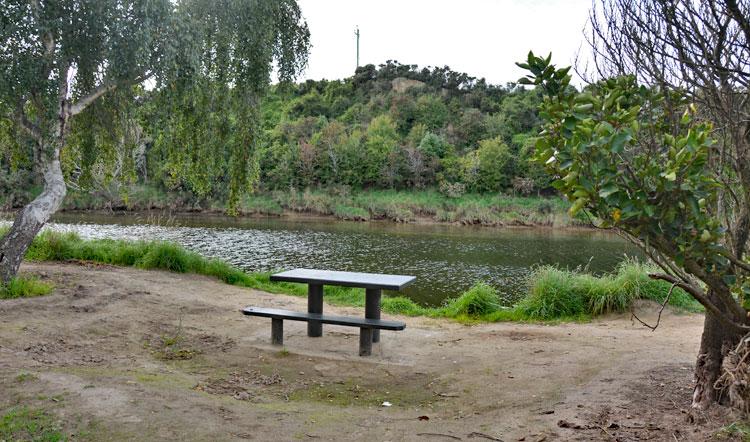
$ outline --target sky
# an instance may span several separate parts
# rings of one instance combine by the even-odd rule
[[[300,79],[340,79],[353,75],[356,64],[356,41],[354,33],[356,26],[360,28],[360,65],[382,63],[389,59],[405,64],[417,64],[421,67],[449,65],[454,71],[465,72],[477,78],[485,77],[492,84],[502,84],[519,79],[524,73],[514,62],[525,60],[528,50],[545,55],[552,51],[554,63],[560,66],[573,64],[577,52],[585,53],[583,31],[592,0],[316,0],[297,0],[310,29],[312,47],[307,68]]]

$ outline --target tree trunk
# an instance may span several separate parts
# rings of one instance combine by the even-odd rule
[[[700,349],[695,368],[695,384],[692,404],[693,408],[706,409],[713,403],[727,404],[729,398],[724,396],[714,388],[715,383],[720,376],[723,359],[730,350],[735,348],[744,334],[736,329],[728,326],[711,313],[706,311]]]
[[[16,217],[8,234],[0,240],[0,281],[7,282],[16,275],[25,254],[38,232],[60,206],[66,193],[66,188],[58,155],[59,149],[55,149],[55,158],[45,163],[43,172],[44,186],[43,192],[21,210]]]

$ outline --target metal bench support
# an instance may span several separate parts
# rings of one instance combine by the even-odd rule
[[[323,285],[309,284],[308,287],[308,312],[322,314],[323,312]],[[318,337],[322,336],[322,324],[318,321],[308,321],[308,337]]]
[[[283,319],[277,318],[272,318],[272,345],[279,346],[283,346]]]
[[[374,330],[370,328],[360,328],[360,332],[359,353],[360,356],[370,356],[372,352],[372,348],[373,336],[375,332],[379,332],[379,330]]]
[[[381,289],[366,289],[365,318],[372,319],[381,319]],[[379,342],[380,338],[380,330],[372,330],[372,342],[375,343]]]

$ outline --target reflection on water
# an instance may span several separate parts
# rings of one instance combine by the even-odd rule
[[[460,226],[377,223],[357,223],[313,220],[231,218],[205,215],[170,218],[166,226],[152,224],[153,216],[133,214],[116,214],[112,215],[63,213],[56,216],[50,228],[78,232],[83,238],[116,238],[136,240],[170,240],[207,256],[220,258],[248,271],[263,271],[289,269],[298,267],[417,275],[417,282],[406,290],[407,296],[423,304],[438,305],[447,297],[456,296],[478,281],[484,281],[498,288],[506,302],[510,304],[524,292],[529,268],[539,264],[555,264],[571,268],[587,265],[594,272],[609,271],[627,254],[638,254],[634,248],[616,236],[602,232],[569,230],[476,228]]]

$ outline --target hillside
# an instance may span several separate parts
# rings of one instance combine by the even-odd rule
[[[234,96],[231,88],[207,78],[194,84],[191,98],[176,100],[164,88],[147,91],[138,88],[107,97],[73,127],[62,162],[71,189],[65,207],[81,209],[108,207],[142,209],[153,206],[193,210],[211,208],[235,212],[264,212],[262,200],[275,193],[276,206],[294,210],[288,193],[310,190],[337,196],[384,190],[412,193],[421,189],[455,199],[465,194],[532,196],[549,188],[549,178],[532,162],[533,136],[537,131],[539,95],[512,84],[500,86],[445,68],[425,68],[389,61],[379,66],[360,66],[351,78],[274,85],[259,93],[257,102],[247,103]],[[0,204],[7,209],[20,206],[35,193],[34,177],[17,164],[32,159],[20,144],[17,155],[0,158]],[[111,111],[123,95],[135,96],[137,104],[126,112]],[[356,214],[348,213],[344,218],[367,218],[368,207],[357,207]],[[145,187],[154,203],[134,199]],[[336,212],[334,206],[314,212]],[[347,198],[334,205],[349,205]]]

